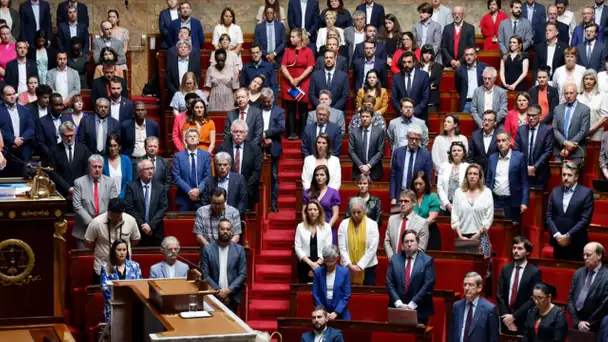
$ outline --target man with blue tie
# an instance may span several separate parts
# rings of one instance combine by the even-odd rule
[[[309,46],[315,51],[316,47],[314,43],[316,40],[316,32],[320,26],[321,20],[319,14],[319,5],[318,0],[289,0],[288,7],[288,13],[287,13],[290,30],[297,28],[302,28],[306,30],[308,34],[310,42]]]
[[[415,102],[414,115],[428,123],[427,110],[430,92],[429,79],[429,74],[416,67],[416,58],[413,52],[407,51],[402,54],[400,61],[394,61],[400,64],[402,72],[393,76],[392,88],[391,93],[391,98],[394,108],[400,108],[400,100],[404,98],[410,98]]]
[[[302,158],[306,158],[308,156],[313,154],[313,149],[315,149],[314,142],[316,140],[317,136],[324,133],[328,135],[331,141],[332,155],[340,157],[342,139],[343,135],[339,126],[329,121],[330,111],[329,105],[323,104],[319,104],[316,109],[316,114],[317,118],[316,122],[306,125],[302,138],[301,145]]]
[[[581,161],[584,157],[584,153],[586,145],[586,139],[590,126],[590,110],[588,106],[577,101],[577,85],[570,83],[565,86],[563,91],[566,102],[559,105],[555,108],[552,125],[554,134],[554,144],[553,153],[558,160],[565,159],[576,160]]]
[[[254,42],[250,48],[251,62],[244,65],[240,75],[240,86],[247,88],[254,78],[259,75],[264,75],[264,82],[261,87],[270,87],[274,94],[275,98],[278,98],[278,83],[276,74],[274,68],[274,66],[263,58],[263,50],[261,46]],[[276,99],[274,103],[276,105]]]
[[[414,101],[408,98],[402,98],[400,101],[400,110],[401,116],[391,120],[388,125],[387,134],[389,147],[393,152],[399,147],[407,145],[408,141],[407,137],[409,130],[412,125],[417,125],[422,130],[422,134],[420,142],[420,146],[423,148],[428,149],[429,140],[428,135],[428,129],[424,121],[414,116]]]
[[[588,188],[578,183],[580,168],[577,162],[571,161],[567,161],[562,165],[561,172],[562,185],[554,188],[551,193],[548,201],[545,225],[550,234],[550,245],[553,246],[553,255],[555,260],[562,260],[581,261],[583,249],[588,240],[588,228],[590,224],[594,208],[593,192]]]
[[[189,129],[185,134],[187,148],[183,151],[176,153],[174,157],[173,168],[174,183],[177,187],[176,203],[180,211],[194,211],[202,206],[200,198],[201,193],[204,188],[204,180],[211,175],[211,158],[208,152],[197,148],[200,141],[200,134],[198,130],[194,129]]]
[[[453,315],[449,327],[448,337],[447,342],[499,342],[499,321],[495,305],[484,298],[480,296],[483,282],[482,278],[477,272],[470,272],[465,275],[463,283],[464,293],[464,298],[453,304]]]
[[[347,73],[336,69],[336,52],[328,50],[324,52],[324,69],[313,72],[311,77],[309,89],[309,98],[314,108],[320,104],[319,99],[320,91],[326,89],[332,93],[332,99],[333,107],[342,111],[344,110],[348,101],[350,93],[349,78]]]
[[[401,253],[396,253],[391,257],[386,276],[386,281],[387,291],[389,295],[389,306],[406,310],[415,310],[417,313],[418,323],[426,325],[430,316],[434,315],[434,310],[432,298],[432,293],[435,281],[434,259],[418,249],[418,244],[420,240],[418,233],[414,230],[406,229],[400,238],[403,249]]]
[[[532,26],[533,34],[533,44],[536,44],[545,40],[545,27],[547,20],[545,7],[534,0],[526,0],[522,7],[521,16],[528,19]]]
[[[361,11],[366,14],[366,24],[370,24],[374,26],[378,30],[384,26],[385,12],[384,7],[373,0],[365,0],[364,2],[356,7],[356,10]]]
[[[256,25],[254,32],[254,42],[262,48],[264,59],[271,64],[276,70],[280,67],[283,54],[285,47],[285,29],[283,24],[277,20],[276,20],[274,7],[267,6],[264,11],[265,18],[266,20]]]
[[[397,204],[400,194],[403,189],[410,189],[413,178],[419,171],[424,171],[427,175],[432,175],[432,171],[433,167],[431,154],[428,150],[419,147],[422,134],[421,128],[416,125],[411,125],[407,134],[407,145],[398,148],[393,151],[393,155],[391,163],[391,169],[389,187],[389,194],[392,205]]]
[[[585,40],[574,47],[579,51],[577,60],[577,64],[581,65],[589,69],[593,69],[599,72],[605,70],[605,61],[607,54],[604,43],[600,41],[598,36],[600,29],[598,25],[594,23],[591,23],[585,26],[584,31]]]
[[[2,95],[3,105],[0,105],[0,132],[3,139],[4,150],[8,152],[7,160],[7,164],[2,174],[3,177],[23,177],[23,163],[15,158],[18,158],[26,162],[30,162],[32,155],[32,147],[35,134],[34,129],[34,124],[30,113],[28,110],[17,103],[17,97],[15,89],[11,86],[5,86],[2,90]]]

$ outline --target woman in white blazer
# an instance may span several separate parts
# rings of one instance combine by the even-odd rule
[[[458,116],[454,114],[446,115],[444,122],[444,130],[442,135],[436,136],[432,148],[432,158],[434,167],[439,171],[439,169],[444,163],[449,162],[448,155],[449,150],[453,141],[460,141],[464,143],[465,147],[465,152],[468,147],[468,141],[466,136],[461,134],[460,127],[460,121]]]
[[[300,283],[307,283],[312,282],[315,269],[323,264],[322,251],[325,246],[332,244],[332,233],[330,225],[325,222],[323,209],[320,203],[316,200],[311,200],[306,206],[303,215],[303,222],[297,225],[294,244],[296,254],[300,262],[298,266],[298,278]]]
[[[326,165],[329,171],[329,182],[328,187],[339,190],[341,186],[341,167],[339,158],[331,154],[332,148],[330,139],[327,134],[319,134],[315,141],[315,148],[312,155],[308,156],[304,159],[303,171],[301,176],[303,189],[305,190],[310,188],[313,176],[314,169],[318,166],[322,165]]]
[[[452,202],[455,191],[462,186],[467,167],[470,165],[464,161],[467,159],[467,151],[464,143],[460,141],[453,141],[449,147],[448,162],[441,165],[438,171],[437,191],[441,204],[441,215],[448,216],[452,213]]]
[[[364,201],[360,197],[355,197],[350,200],[349,205],[351,209],[351,217],[342,221],[338,230],[338,242],[340,253],[340,261],[341,265],[349,270],[351,277],[351,285],[369,285],[374,286],[376,282],[376,269],[378,262],[376,254],[378,249],[379,237],[378,227],[375,221],[366,216],[366,206]]]

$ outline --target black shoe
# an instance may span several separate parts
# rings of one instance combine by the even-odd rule
[[[276,213],[277,211],[278,213],[278,209],[276,204],[272,204],[271,207],[271,211]]]
[[[289,140],[299,140],[299,137],[297,135],[293,134],[289,136],[288,139]]]

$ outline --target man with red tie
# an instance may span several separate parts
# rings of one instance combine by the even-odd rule
[[[534,304],[531,298],[534,286],[541,281],[541,272],[537,267],[527,262],[527,259],[533,248],[532,244],[528,239],[518,236],[513,239],[512,252],[513,263],[503,265],[498,282],[497,299],[497,305],[501,320],[501,331],[503,334],[518,335],[522,335],[528,311]]]
[[[434,308],[432,300],[432,293],[435,282],[434,259],[419,249],[420,237],[416,231],[407,228],[400,237],[402,251],[394,255],[390,260],[390,264],[387,270],[386,281],[387,291],[389,295],[389,306],[406,310],[415,310],[417,313],[417,319],[419,324],[427,324],[428,318],[434,314]]]
[[[416,214],[413,209],[417,199],[416,194],[410,189],[401,191],[399,204],[401,212],[390,216],[385,234],[384,245],[387,256],[390,260],[394,254],[400,253],[403,247],[401,243],[405,230],[411,230],[417,233],[419,242],[416,247],[422,252],[426,251],[429,237],[428,222],[423,218]]]

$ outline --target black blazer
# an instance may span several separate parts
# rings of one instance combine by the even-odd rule
[[[54,146],[45,157],[49,167],[53,169],[50,174],[51,179],[55,182],[57,190],[64,196],[67,196],[69,188],[73,186],[75,179],[88,174],[88,159],[92,153],[90,151],[85,144],[75,143],[73,146],[73,157],[72,164],[69,164],[65,148],[63,143],[59,143]]]
[[[68,20],[67,10],[70,3],[70,0],[66,1],[60,2],[57,8],[56,15],[56,24],[58,27],[62,23],[66,23]],[[77,22],[82,24],[88,27],[89,26],[89,21],[88,8],[85,4],[81,2],[77,2]]]
[[[58,51],[63,52],[71,52],[71,37],[69,24],[66,22],[64,22],[60,24],[59,23],[56,38],[56,43]],[[87,54],[89,47],[89,39],[88,26],[79,20],[76,27],[77,33],[77,37],[83,40],[83,53]],[[78,7],[80,8],[80,4]]]
[[[246,141],[243,146],[243,150],[241,153],[241,173],[245,179],[247,185],[249,205],[250,204],[259,202],[259,191],[258,186],[261,176],[261,171],[263,160],[263,155],[259,146],[250,142]],[[232,171],[235,172],[235,160],[233,150],[234,146],[231,140],[226,140],[217,148],[217,152],[227,152],[231,157],[233,162]]]
[[[367,77],[364,74],[364,59],[360,58],[352,61],[353,68],[353,74],[355,85],[354,93],[356,94],[357,91],[364,86],[364,77]],[[386,59],[381,59],[376,57],[374,61],[374,68],[380,75],[380,80],[382,88],[388,88],[388,67],[386,63]]]
[[[533,293],[533,289],[536,284],[541,282],[541,273],[535,265],[528,263],[522,273],[520,270],[520,281],[518,287],[514,312],[510,308],[509,294],[511,290],[510,283],[514,268],[514,263],[510,263],[503,266],[498,280],[497,301],[498,310],[500,316],[510,314],[514,316],[518,331],[523,331],[525,320],[529,309],[534,306],[531,297]]]
[[[226,203],[231,206],[237,209],[241,215],[244,213],[247,208],[248,202],[248,195],[247,184],[244,176],[234,172],[230,172],[229,177],[228,191],[227,196]],[[208,178],[204,181],[204,190],[202,191],[201,200],[203,205],[209,205],[212,191],[218,187],[218,179],[216,175]]]
[[[460,96],[460,105],[459,109],[462,113],[466,100],[466,96],[468,92],[468,76],[467,67],[466,63],[458,67],[455,71],[455,85],[456,89]],[[476,67],[477,79],[477,85],[482,87],[483,83],[483,71],[488,65],[483,62],[477,61]]]
[[[97,99],[100,98],[105,98],[109,100],[110,96],[107,84],[105,77],[100,77],[92,81],[91,92],[91,103],[93,107]],[[122,85],[122,92],[121,96],[124,98],[128,98],[127,86],[126,79],[119,77],[115,78],[119,79]]]
[[[546,41],[542,41],[534,46],[535,55],[535,59],[533,65],[533,85],[536,81],[537,77],[537,71],[540,66],[547,65],[547,57],[548,45]],[[569,47],[567,42],[564,42],[558,39],[553,57],[552,66],[550,73],[550,78],[552,77],[556,69],[561,66],[565,65],[564,54],[565,49]]]
[[[168,55],[166,66],[166,86],[169,93],[168,98],[170,102],[175,93],[179,91],[180,85],[182,80],[179,77],[178,58],[176,54],[175,55],[171,54],[172,55]],[[198,77],[197,82],[200,86],[201,82],[201,67],[199,53],[201,53],[197,51],[193,51],[190,55],[188,61],[188,71],[194,73]]]
[[[319,98],[321,90],[329,90],[332,95],[332,107],[343,111],[347,104],[350,92],[350,85],[348,73],[338,70],[334,70],[330,84],[327,84],[327,77],[324,69],[313,72],[310,78],[309,90],[308,94],[311,103],[314,108],[319,105]]]
[[[605,71],[605,59],[607,55],[607,52],[605,48],[605,44],[601,42],[596,39],[590,56],[587,55],[587,48],[584,42],[576,46],[578,51],[577,64],[581,65],[588,69],[593,69],[598,72]]]
[[[571,244],[565,248],[573,250],[580,250],[581,254],[584,247],[588,242],[588,229],[593,213],[594,206],[593,191],[581,184],[577,184],[568,206],[567,211],[564,213],[563,200],[564,186],[555,187],[550,194],[547,207],[545,224],[550,236],[550,246],[559,246],[553,235],[558,232],[562,234],[569,234],[571,238]]]
[[[57,145],[57,138],[59,133],[54,124],[51,113],[50,113],[35,122],[36,149],[41,156],[47,155],[54,146]],[[67,117],[59,115],[61,116],[59,118],[62,123],[69,120]]]
[[[549,104],[549,114],[543,119],[541,123],[552,125],[555,107],[559,105],[559,93],[557,88],[548,85],[547,96]],[[536,86],[529,89],[528,93],[531,99],[531,104],[538,104],[539,87]]]
[[[264,127],[263,115],[261,109],[254,106],[249,105],[247,112],[246,118],[246,122],[249,130],[246,140],[253,142],[256,146],[260,145],[263,137]],[[237,109],[230,111],[226,114],[226,119],[224,129],[224,138],[227,142],[227,140],[231,140],[231,134],[230,129],[232,122],[240,118],[240,113],[237,107]]]
[[[272,143],[269,149],[269,151],[272,157],[279,157],[283,154],[282,141],[281,137],[285,130],[285,112],[282,108],[277,106],[273,106],[270,115],[268,129],[264,133],[266,137],[272,140]]]
[[[483,169],[485,173],[487,173],[489,156],[494,153],[498,152],[496,141],[496,134],[499,132],[496,128],[493,133],[492,139],[488,148],[488,152],[486,154],[483,139],[483,133],[482,129],[477,129],[479,130],[474,131],[469,142],[468,155],[468,163],[476,163],[480,165]]]
[[[30,46],[34,46],[34,43],[36,31],[36,22],[33,10],[30,1],[25,1],[19,5],[20,23],[21,30],[19,39],[28,42]],[[47,37],[51,37],[53,33],[52,28],[52,22],[49,3],[43,0],[39,0],[40,25],[40,29],[45,31]]]
[[[48,70],[49,70],[53,69],[57,67],[56,59],[57,51],[53,46],[49,45],[46,49],[48,61],[48,66],[47,64]],[[36,48],[31,46],[28,49],[27,55],[27,59],[33,61],[35,66],[36,66]],[[87,32],[87,40],[88,38],[88,30]],[[46,79],[42,82],[46,83]],[[69,48],[69,43],[68,46]]]
[[[450,23],[444,27],[442,35],[441,45],[442,63],[449,66],[451,61],[454,59],[454,43],[455,39],[454,30],[454,24]],[[457,56],[461,64],[465,64],[464,55],[464,51],[466,47],[475,46],[475,28],[470,24],[463,22],[462,28],[460,34],[460,38],[458,46]]]
[[[105,151],[105,145],[104,147],[104,151],[97,151],[97,144],[96,123],[97,115],[93,114],[85,117],[81,120],[80,125],[78,131],[78,141],[86,145],[92,153],[96,153],[103,154]],[[107,123],[107,137],[111,134],[115,134],[120,135],[120,130],[121,126],[119,121],[115,119],[109,115],[106,117]]]
[[[550,172],[549,161],[553,152],[553,142],[554,144],[553,128],[545,124],[541,123],[537,127],[535,134],[535,140],[533,154],[533,164],[536,168],[536,177],[528,177],[528,181],[530,185],[536,188],[544,189],[546,183],[550,176]],[[528,125],[521,125],[518,129],[515,140],[515,150],[521,151],[524,155],[527,162],[529,159],[529,134],[530,130]]]
[[[442,77],[443,65],[439,63],[434,63],[432,70],[430,70],[429,79],[429,86],[434,85],[436,89],[431,89],[429,96],[429,105],[440,105],[440,91],[439,89]]]
[[[568,302],[567,307],[571,317],[573,326],[576,327],[580,321],[587,321],[590,325],[591,331],[596,332],[599,330],[602,320],[608,313],[608,299],[606,295],[608,292],[608,272],[604,266],[600,268],[594,279],[584,303],[583,307],[580,311],[576,309],[576,300],[581,292],[589,270],[585,267],[581,267],[574,274],[568,296]]]
[[[363,126],[358,127],[349,132],[349,148],[348,152],[352,162],[352,177],[355,181],[361,173],[359,166],[367,164],[371,165],[370,175],[373,181],[379,181],[384,176],[382,159],[384,154],[385,138],[384,130],[379,126],[375,126],[371,125],[369,129],[369,140],[370,138],[368,149],[368,162],[364,164],[365,156],[363,134]]]
[[[568,323],[564,311],[559,306],[554,306],[548,314],[542,318],[538,327],[538,334],[536,334],[536,323],[540,317],[539,309],[535,307],[530,310],[526,318],[522,342],[565,342],[568,334]]]
[[[17,91],[19,80],[18,68],[18,64],[17,59],[15,59],[7,63],[5,71],[4,83],[13,87]],[[38,77],[37,65],[35,60],[27,59],[26,64],[26,80],[30,77],[34,76]],[[50,66],[50,59],[49,64]]]
[[[35,124],[40,118],[38,103],[35,101],[25,106],[30,112],[32,116],[32,118]],[[50,107],[47,107],[47,111],[50,111]]]
[[[135,127],[135,120],[130,120],[122,121],[121,127],[122,153],[130,157],[133,153],[136,136]],[[154,136],[160,139],[160,131],[159,124],[152,120],[145,117],[146,133],[146,137]]]
[[[132,101],[125,97],[121,96],[121,98],[119,110],[119,118],[118,120],[122,123],[127,122],[125,121],[133,120],[134,116],[134,105]],[[110,115],[111,113],[111,106],[110,108]]]
[[[164,227],[163,218],[168,208],[168,198],[166,188],[164,184],[154,180],[150,181],[152,186],[150,196],[149,221],[145,222],[145,204],[144,189],[139,178],[127,184],[125,196],[126,212],[130,215],[134,217],[139,227],[147,222],[153,232],[153,236],[160,242],[164,236]],[[145,233],[141,232],[142,243],[143,241],[145,246],[155,244],[156,241],[149,243],[144,242],[148,237]]]
[[[165,185],[167,192],[168,193],[172,184],[171,170],[169,162],[164,158],[160,156],[157,156],[155,162],[155,169],[154,173],[153,180]],[[138,160],[133,160],[133,174],[135,179],[139,177],[137,169]],[[149,159],[147,155],[142,158],[145,159]],[[123,144],[124,146],[124,139]]]

